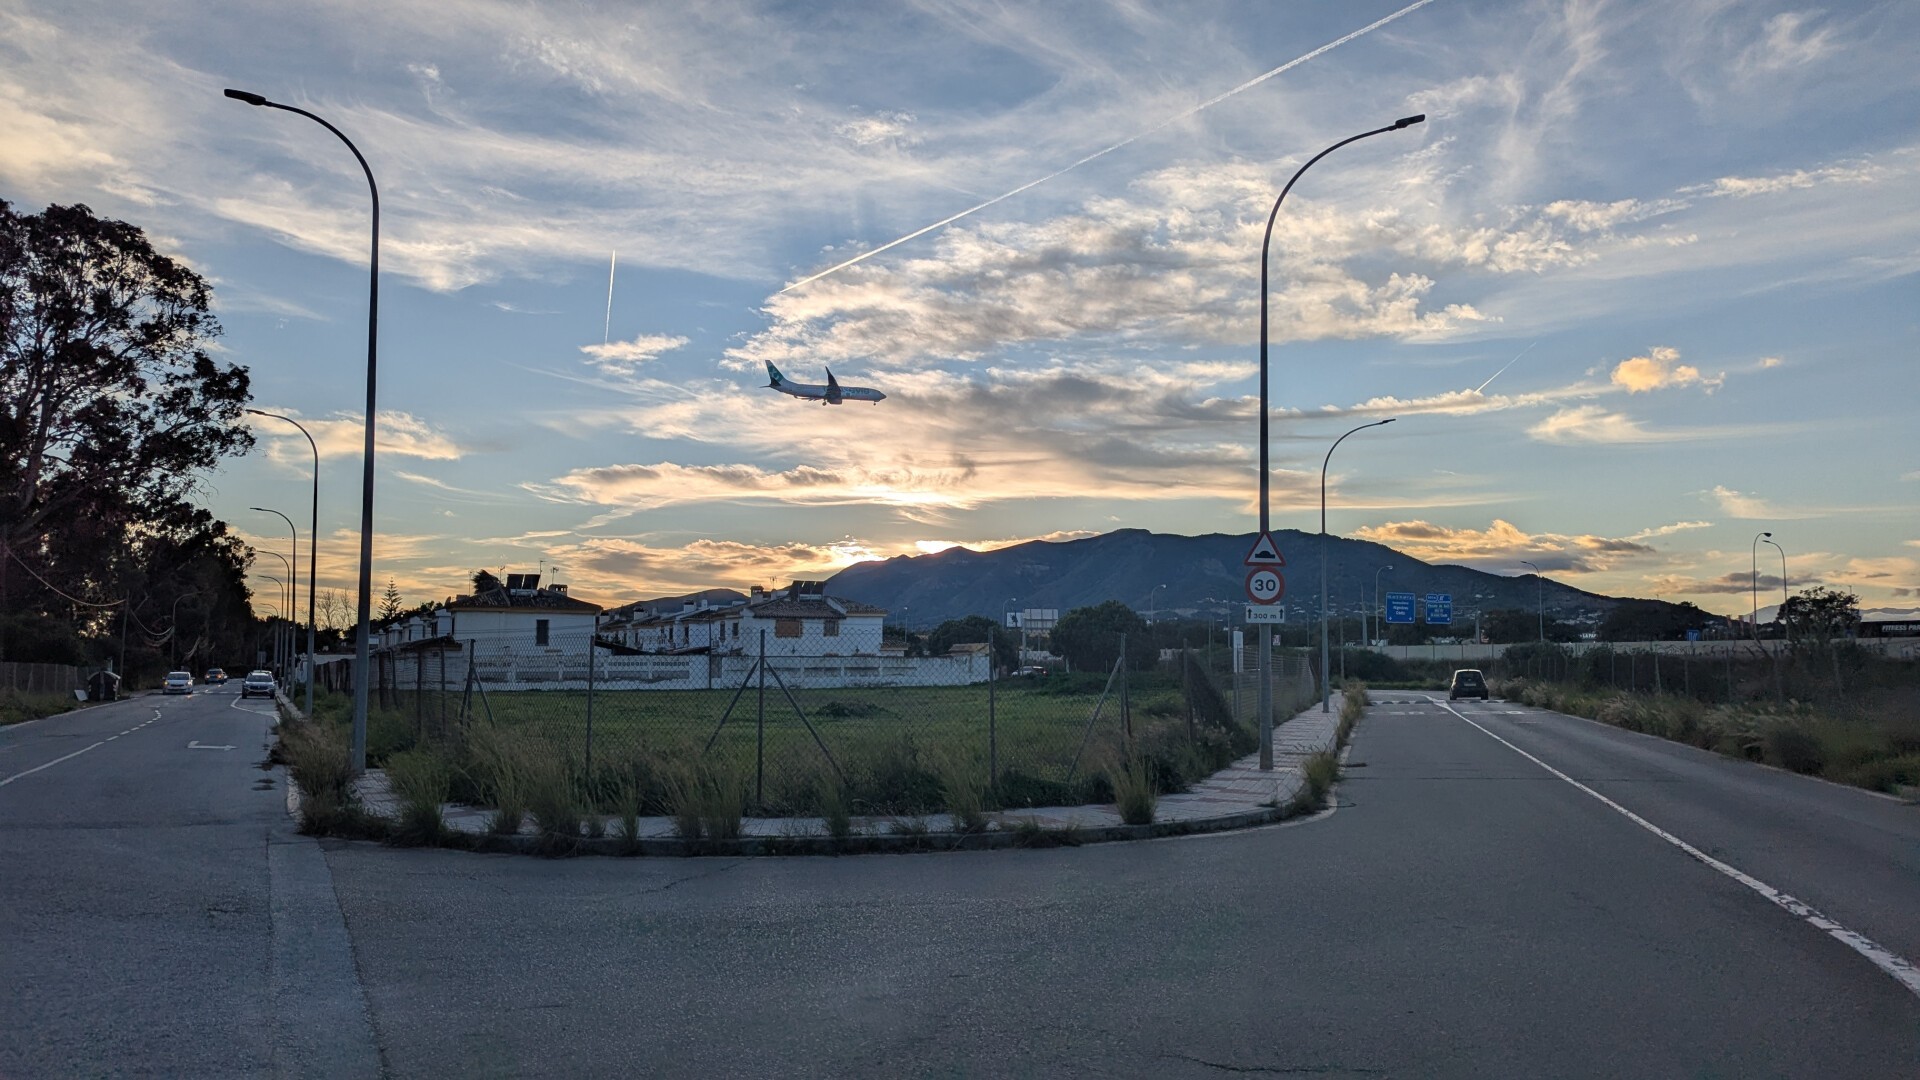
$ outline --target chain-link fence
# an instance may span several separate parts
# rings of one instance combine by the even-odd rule
[[[959,778],[971,778],[1001,807],[1060,805],[1109,799],[1107,770],[1130,755],[1148,759],[1169,787],[1190,782],[1257,748],[1258,650],[1202,649],[1130,653],[1122,637],[1092,670],[1008,676],[1014,665],[986,644],[957,646],[946,656],[917,656],[829,620],[778,620],[682,651],[645,650],[607,631],[492,633],[405,643],[374,654],[370,695],[384,731],[372,746],[470,746],[475,741],[512,740],[521,754],[562,761],[597,791],[627,783],[664,789],[677,768],[725,772],[747,790],[749,807],[764,813],[812,812],[831,789],[864,812],[911,813],[936,811]],[[1277,652],[1273,665],[1275,720],[1281,722],[1316,697],[1306,658]]]
[[[75,666],[38,663],[0,662],[0,691],[21,694],[68,694],[84,687],[84,671]]]

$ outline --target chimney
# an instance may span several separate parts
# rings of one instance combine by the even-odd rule
[[[548,586],[548,591],[563,596],[567,595],[568,586],[565,584],[552,584]]]
[[[760,585],[752,585],[750,588],[750,598],[756,600],[764,598],[766,594],[765,588]]]

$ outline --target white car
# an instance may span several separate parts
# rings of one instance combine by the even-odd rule
[[[174,671],[168,673],[163,681],[162,690],[163,694],[190,694],[193,683],[191,673],[184,671]]]
[[[274,677],[270,672],[263,670],[256,670],[249,673],[242,682],[241,695],[243,699],[255,696],[273,699],[276,689]]]

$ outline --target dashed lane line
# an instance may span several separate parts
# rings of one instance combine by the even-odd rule
[[[84,754],[93,749],[139,730],[159,720],[161,716],[159,709],[155,708],[154,714],[150,719],[107,738],[97,741],[89,746],[0,780],[0,788],[12,782]]]
[[[1517,746],[1448,705],[1435,700],[1434,703],[1556,777],[1595,799],[1699,862],[1754,891],[1772,903],[1852,949],[1916,995],[1920,997],[1920,969],[1914,963],[1826,916],[1812,906],[1753,877],[1733,866],[1713,857]]]

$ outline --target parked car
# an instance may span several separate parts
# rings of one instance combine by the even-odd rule
[[[207,670],[204,681],[208,684],[213,685],[223,685],[227,680],[227,676],[223,669],[218,667],[212,667]]]
[[[162,690],[163,694],[190,694],[193,683],[191,673],[184,671],[173,671],[168,673],[163,681]]]
[[[258,696],[271,699],[275,696],[276,687],[274,678],[271,672],[263,670],[256,670],[249,673],[243,680],[241,694],[242,699]]]
[[[1476,697],[1488,701],[1490,697],[1489,689],[1482,672],[1477,669],[1459,669],[1454,672],[1449,690],[1449,700]]]
[[[1047,675],[1048,671],[1045,667],[1037,666],[1026,666],[1020,668],[1013,672],[1014,677],[1039,677]]]

